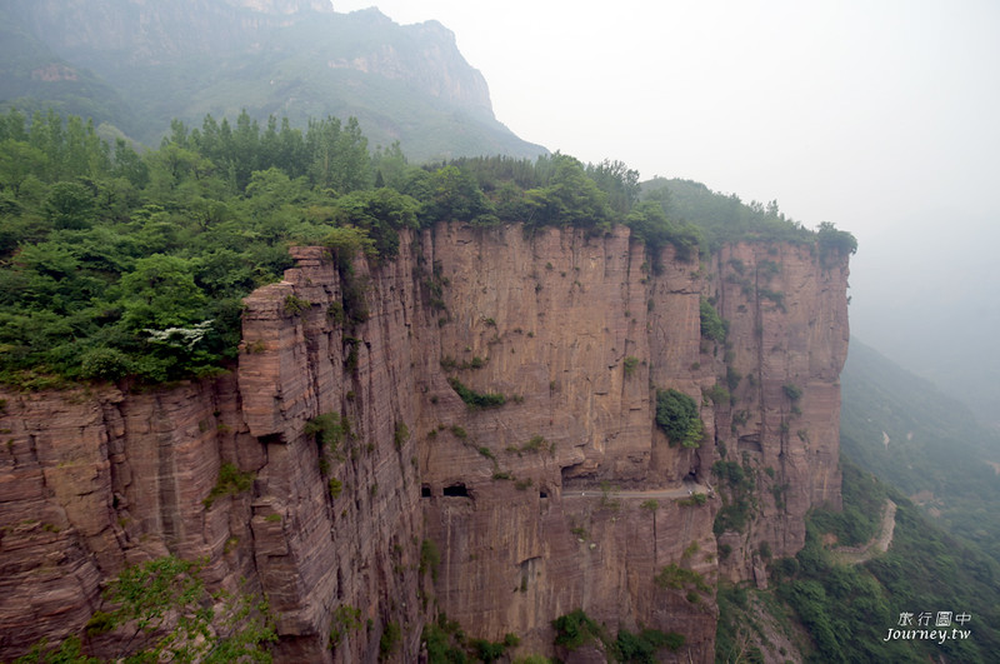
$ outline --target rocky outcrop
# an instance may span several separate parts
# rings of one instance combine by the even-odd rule
[[[677,260],[667,248],[661,273],[624,227],[596,237],[574,229],[442,225],[402,239],[396,260],[336,267],[321,248],[294,248],[296,267],[246,299],[241,357],[234,373],[219,378],[144,391],[108,386],[51,393],[2,395],[0,477],[0,580],[7,599],[0,610],[0,658],[14,657],[36,640],[80,632],[100,602],[101,587],[125,565],[170,552],[186,558],[205,557],[208,584],[236,588],[241,577],[266,595],[279,621],[278,661],[375,661],[382,635],[400,629],[395,657],[410,662],[417,656],[422,625],[442,610],[471,634],[495,640],[516,632],[523,652],[552,652],[552,619],[579,608],[614,630],[651,627],[686,637],[677,661],[713,661],[716,607],[711,589],[717,577],[752,580],[767,555],[791,555],[803,544],[805,510],[822,503],[840,504],[837,458],[838,376],[846,351],[846,260],[822,261],[811,248],[761,243],[726,246],[705,265]],[[698,448],[673,447],[654,423],[656,388],[681,390],[698,401],[706,437]],[[704,297],[730,322],[725,342],[702,338],[699,308]],[[253,476],[252,489],[209,498],[225,463]],[[750,500],[740,520],[731,517],[741,495],[720,473],[719,461],[744,468]],[[357,628],[335,622],[346,611],[358,617]],[[325,426],[331,434],[323,446],[312,432]],[[114,643],[88,644],[112,654]]]

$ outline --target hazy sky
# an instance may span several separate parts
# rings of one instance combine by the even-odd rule
[[[852,263],[852,327],[863,339],[911,369],[937,379],[929,357],[951,339],[967,359],[936,357],[939,367],[961,362],[991,365],[995,384],[1000,386],[1000,354],[994,349],[1000,317],[1000,270],[995,266],[1000,238],[1000,0],[691,1],[548,2],[539,0],[374,0],[382,12],[401,25],[435,18],[455,33],[460,52],[487,78],[497,118],[523,138],[592,162],[616,158],[639,170],[644,179],[657,175],[690,178],[748,201],[777,199],[783,212],[811,227],[826,219],[857,235],[862,247]],[[373,5],[372,0],[333,0],[341,13]]]
[[[497,117],[521,137],[590,161],[621,159],[647,178],[657,174],[693,178],[721,191],[763,201],[777,199],[786,213],[811,225],[828,219],[862,234],[871,219],[960,204],[995,190],[1000,139],[1000,3],[995,0],[820,2],[660,2],[551,2],[515,0],[382,0],[373,4],[401,25],[435,18],[455,33],[460,51],[487,79]],[[333,1],[337,12],[372,6],[370,0]]]

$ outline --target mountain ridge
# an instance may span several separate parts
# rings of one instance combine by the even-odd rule
[[[40,60],[90,72],[119,96],[126,89],[131,103],[112,112],[91,98],[89,114],[74,106],[64,110],[114,124],[148,146],[157,144],[175,117],[195,126],[206,116],[235,116],[245,108],[259,122],[272,115],[289,117],[295,126],[304,126],[311,118],[355,116],[374,145],[388,146],[398,140],[409,157],[421,161],[493,154],[532,158],[549,151],[521,140],[495,118],[486,81],[459,53],[453,32],[436,21],[400,26],[374,8],[340,15],[317,0],[262,1],[198,0],[181,8],[172,3],[147,3],[136,0],[100,0],[89,3],[11,0],[6,9],[22,32],[51,53]],[[12,70],[0,79],[0,104],[41,107],[52,97],[43,84],[28,85],[22,70]]]

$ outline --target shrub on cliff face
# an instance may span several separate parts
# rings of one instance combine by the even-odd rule
[[[121,629],[121,649],[112,660],[132,662],[191,661],[219,664],[231,662],[271,662],[269,644],[277,640],[272,617],[266,602],[254,594],[208,593],[200,576],[200,564],[170,556],[166,556],[124,569],[108,586],[104,594],[107,611],[97,610],[86,627],[89,636]],[[50,651],[44,643],[38,644],[17,662],[98,662],[82,654],[78,638],[70,637]]]
[[[449,378],[448,381],[451,386],[465,403],[473,408],[485,408],[501,406],[506,403],[506,398],[503,394],[497,393],[479,393],[467,387],[455,378]]]
[[[317,447],[322,448],[329,446],[331,452],[336,452],[339,444],[342,440],[347,430],[345,422],[337,412],[329,412],[310,419],[306,423],[303,431],[304,435],[314,437]]]
[[[552,625],[556,632],[555,645],[564,647],[570,650],[574,650],[588,643],[601,639],[602,633],[601,627],[581,609],[577,609],[552,621]]]
[[[255,474],[251,472],[241,472],[233,463],[223,463],[220,469],[216,484],[211,490],[208,496],[202,501],[206,509],[211,508],[216,498],[226,495],[234,496],[249,490],[252,486]]]
[[[654,664],[657,660],[656,653],[664,647],[673,652],[683,646],[685,639],[683,635],[674,632],[666,633],[659,630],[647,628],[642,630],[639,634],[634,634],[625,629],[621,629],[612,647],[617,661],[641,664]]]
[[[703,425],[699,416],[697,404],[692,398],[683,393],[673,389],[657,390],[656,417],[656,423],[666,434],[672,444],[680,444],[685,447],[698,447],[703,434]]]
[[[712,304],[706,298],[702,297],[700,301],[700,318],[701,334],[703,338],[715,341],[720,343],[724,341],[728,331],[728,322],[722,319]]]

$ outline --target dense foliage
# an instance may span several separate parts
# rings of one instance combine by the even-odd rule
[[[263,127],[243,111],[234,122],[209,116],[193,130],[177,120],[159,148],[141,153],[121,137],[111,145],[81,118],[35,113],[30,119],[12,109],[0,123],[0,381],[31,387],[53,386],[65,380],[116,380],[129,377],[151,383],[217,372],[237,355],[241,298],[260,285],[277,279],[289,264],[289,243],[325,243],[337,259],[345,283],[344,324],[365,321],[364,282],[354,278],[350,260],[359,251],[375,262],[392,259],[398,252],[400,231],[452,220],[484,225],[518,221],[530,229],[545,225],[575,226],[597,235],[622,222],[653,250],[652,269],[658,269],[660,248],[671,243],[680,259],[695,259],[703,242],[698,228],[668,220],[670,197],[654,191],[642,201],[636,173],[618,161],[589,165],[559,153],[533,161],[485,157],[423,167],[410,166],[397,145],[371,152],[356,120],[312,120],[303,131],[273,117]],[[830,235],[834,246],[844,238]]]
[[[1000,576],[1000,564],[949,535],[928,521],[905,496],[842,456],[844,511],[814,510],[808,519],[806,545],[795,557],[770,561],[772,591],[756,591],[723,585],[717,595],[720,609],[716,653],[723,662],[743,657],[760,662],[753,632],[762,633],[761,606],[780,623],[798,622],[807,628],[813,644],[805,648],[810,662],[849,662],[868,661],[917,662],[944,657],[948,661],[989,662],[1000,647],[1000,631],[996,627],[1000,615],[993,599]],[[847,564],[830,547],[828,536],[834,534],[839,545],[867,543],[879,528],[882,508],[887,497],[898,504],[892,542],[888,551],[859,564]],[[928,615],[932,631],[938,612],[952,612],[952,622],[946,629],[949,639],[889,638],[890,629],[920,629],[920,614]],[[968,637],[952,638],[952,629],[968,630]],[[953,621],[960,613],[971,617],[963,623]]]
[[[1000,648],[1000,632],[995,627],[1000,616],[991,595],[1000,579],[1000,565],[964,546],[929,523],[899,491],[876,481],[845,459],[844,513],[835,525],[827,519],[810,519],[806,545],[793,561],[779,561],[774,567],[780,582],[777,594],[791,605],[816,642],[815,661],[922,661],[942,655],[950,661],[985,662]],[[822,544],[821,533],[829,527],[848,541],[873,531],[871,503],[886,495],[899,505],[891,549],[861,565],[841,565]],[[927,611],[935,616],[940,610],[971,615],[969,623],[948,626],[970,630],[972,636],[939,642],[916,639],[886,639],[888,630],[900,627],[901,613],[912,613],[917,628],[916,616]]]
[[[689,396],[675,389],[657,390],[656,397],[656,423],[664,432],[672,444],[679,444],[685,447],[698,447],[703,436],[703,424],[700,418],[697,403]]]
[[[893,484],[931,513],[939,524],[977,545],[1000,563],[1000,513],[995,506],[1000,503],[1000,477],[991,463],[1000,462],[1000,433],[980,425],[966,407],[938,391],[934,386],[902,369],[857,340],[852,338],[849,356],[842,375],[843,403],[841,421],[841,443],[844,454],[882,479]]]

